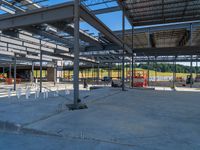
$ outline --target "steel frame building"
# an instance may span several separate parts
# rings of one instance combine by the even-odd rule
[[[85,65],[90,64],[94,64],[99,68],[100,64],[122,63],[122,90],[125,90],[124,79],[124,67],[125,62],[131,62],[133,71],[134,62],[190,62],[192,67],[192,62],[199,62],[199,57],[200,49],[199,45],[200,39],[200,0],[151,0],[153,1],[143,0],[139,1],[135,0],[76,0],[47,7],[43,7],[40,3],[43,1],[17,0],[2,0],[0,9],[8,13],[0,15],[0,28],[1,32],[0,39],[0,56],[1,61],[14,63],[15,74],[14,79],[16,80],[16,67],[17,63],[26,62],[40,62],[40,79],[42,76],[42,67],[45,62],[55,64],[56,61],[69,60],[73,60],[74,72],[74,106],[78,106],[79,94],[79,66],[81,61]],[[122,11],[122,18],[118,18],[122,21],[122,29],[118,31],[113,31],[106,26],[96,15],[109,13],[115,11]],[[94,36],[86,31],[80,29],[80,22],[85,22],[100,32],[98,37]],[[133,29],[125,29],[125,18],[127,18]],[[40,80],[40,89],[42,89],[42,80]],[[16,82],[13,87],[16,88]],[[96,8],[94,6],[102,6]]]

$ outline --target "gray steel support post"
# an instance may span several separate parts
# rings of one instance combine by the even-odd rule
[[[157,57],[155,55],[155,85],[157,82]]]
[[[56,86],[57,80],[57,62],[54,62],[54,86]]]
[[[111,77],[110,68],[110,62],[108,65],[108,77],[110,78]]]
[[[5,67],[1,68],[3,69],[3,76],[5,73]]]
[[[148,66],[147,74],[148,78],[147,82],[149,83],[147,83],[149,87],[150,85],[150,69],[149,71],[150,64],[149,55],[148,58],[148,62],[147,62],[148,64],[147,68]]]
[[[99,84],[100,77],[98,76],[100,75],[99,72],[100,70],[99,65],[98,63],[97,70],[97,84]]]
[[[175,89],[176,75],[176,55],[173,63],[174,68],[173,71],[173,88]]]
[[[80,21],[80,0],[74,0],[74,79],[73,83],[74,89],[74,105],[76,106],[78,104],[79,98],[79,33],[80,23],[79,25]]]
[[[110,71],[110,76],[112,79],[112,64],[111,62],[109,67]]]
[[[122,17],[122,36],[123,40],[122,38],[123,45],[123,49],[122,62],[122,91],[125,91],[125,81],[124,83],[125,75],[125,69],[124,71],[125,65],[125,11],[123,6]]]
[[[32,80],[31,78],[32,81],[30,82],[34,82],[34,62],[32,62],[32,70],[31,75],[32,73]]]
[[[129,63],[125,63],[125,78],[127,83],[128,77],[127,79],[128,71],[128,66],[127,68],[128,64]]]
[[[38,78],[38,70],[36,70],[36,78]]]
[[[17,75],[16,71],[17,73],[16,60],[16,56],[15,54],[14,61],[14,91],[16,91],[16,73]]]
[[[148,80],[147,83],[148,81],[148,86],[150,86],[150,73],[149,68],[150,64],[149,55],[148,58],[148,73],[147,71],[148,75]],[[151,48],[150,35],[150,29],[148,27],[148,43],[147,47],[150,48]],[[156,78],[156,77],[155,76],[155,78]]]
[[[94,65],[92,63],[92,80],[94,83],[94,78],[95,74]]]
[[[193,61],[192,60],[193,56],[191,54],[190,67],[190,78],[191,76],[190,81],[190,86],[192,89],[193,81]]]
[[[9,78],[12,78],[12,66],[13,65],[9,64]]]
[[[131,70],[131,86],[133,89],[134,75],[134,43],[133,43],[134,29],[132,25],[132,53],[131,66],[132,67]]]
[[[196,75],[196,79],[198,75],[198,58],[199,56],[197,54],[196,59],[196,70],[195,68]]]
[[[196,66],[195,70],[196,76],[197,78],[198,72],[198,56],[197,54],[196,62]]]
[[[118,79],[120,79],[120,63],[118,63]]]
[[[41,42],[40,42],[40,93],[42,92],[42,50],[41,50]],[[41,40],[40,40],[41,41]]]
[[[190,68],[190,74],[191,78],[189,79],[191,79],[190,84],[191,89],[192,87],[193,82],[192,69],[192,62],[193,64],[192,59],[193,56],[191,54]],[[193,29],[192,22],[190,25],[190,38],[189,45],[192,46],[193,42],[193,34],[192,36]]]

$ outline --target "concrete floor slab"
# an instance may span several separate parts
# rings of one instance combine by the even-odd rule
[[[74,145],[83,143],[87,145],[91,145],[91,147],[85,147],[85,149],[128,149],[129,146],[131,149],[146,150],[144,149],[152,150],[187,149],[200,149],[200,130],[199,126],[200,122],[200,101],[199,99],[200,93],[190,92],[162,91],[142,90],[130,89],[124,93],[120,89],[108,88],[104,88],[84,93],[82,93],[82,98],[88,105],[89,109],[74,111],[65,110],[55,114],[57,108],[57,104],[63,101],[58,98],[50,100],[39,101],[40,106],[28,102],[20,104],[9,105],[2,102],[0,104],[0,109],[2,112],[0,115],[1,120],[7,120],[11,122],[22,123],[24,128],[26,128],[44,132],[46,133],[58,135],[62,137],[58,142],[62,145],[62,138],[68,138],[70,139],[65,146],[69,144]],[[44,143],[51,141],[48,138],[44,139]],[[10,138],[15,137],[13,134],[9,135],[5,134]],[[22,141],[26,136],[20,135]],[[78,140],[71,142],[74,138]],[[92,141],[98,142],[95,145]],[[83,141],[87,138],[87,142]],[[31,135],[29,135],[31,140]],[[28,113],[30,112],[35,114]]]

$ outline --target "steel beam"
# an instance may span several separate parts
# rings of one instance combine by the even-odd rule
[[[190,30],[190,26],[191,22],[193,24],[193,28],[195,28],[200,27],[200,21],[198,20],[193,20],[195,21],[182,22],[167,24],[163,24],[151,26],[138,27],[134,27],[134,34],[143,33],[149,32],[148,31],[148,29],[151,33],[155,32],[162,31],[170,30],[183,29]],[[125,32],[126,37],[127,35],[131,35],[132,32],[131,29],[127,29]],[[117,35],[122,35],[122,31],[120,30],[118,31],[114,31],[114,34]]]
[[[191,55],[191,54],[195,55],[200,54],[200,47],[198,46],[182,46],[180,47],[169,47],[149,48],[134,48],[134,53],[138,56],[156,56],[154,55],[160,56],[164,56],[185,55]],[[105,55],[101,53],[102,54],[86,54],[82,53],[81,56],[104,56],[109,54],[105,54]],[[118,47],[109,48],[105,47],[106,49],[103,50],[107,51],[120,50],[120,48]],[[122,56],[122,52],[121,54],[111,54],[109,55],[118,56]],[[128,54],[127,52],[125,55],[126,56],[131,56],[132,53]]]
[[[99,49],[103,48],[101,44],[98,39],[81,30],[80,29],[79,36],[80,40],[82,40],[82,41],[90,43],[90,45],[93,45],[97,48],[101,48]],[[52,23],[51,25],[62,31],[64,31],[71,35],[72,36],[74,36],[74,27],[70,25],[66,25],[66,22],[63,21],[63,22]]]
[[[70,47],[72,44],[73,46],[73,43],[66,39],[62,38],[55,34],[50,33],[39,29],[37,29],[33,27],[29,26],[30,27],[24,27],[23,29],[33,34],[39,35],[44,37],[55,41],[66,45]]]
[[[124,45],[123,41],[116,36],[102,21],[92,14],[86,9],[83,7],[81,7],[81,18],[96,29],[106,37],[110,42],[114,43],[122,48],[124,46],[125,51],[130,52],[128,53],[132,53],[132,49],[125,44]]]
[[[47,8],[42,8],[34,10],[29,11],[15,15],[6,15],[2,17],[0,17],[0,30],[2,30],[12,28],[20,28],[37,24],[50,23],[57,22],[63,20],[70,22],[71,22],[74,16],[73,12],[74,8],[73,3],[69,2],[70,3],[66,3],[49,7]],[[105,35],[105,37],[114,43],[121,47],[123,47],[123,42],[116,36],[114,34],[109,28],[94,15],[89,12],[84,6],[80,6],[80,17],[100,32]],[[131,49],[126,45],[125,46],[125,50],[131,53]]]
[[[117,11],[121,11],[120,7],[118,6],[114,6],[112,7],[104,8],[96,10],[93,10],[92,12],[93,14],[98,15],[108,13],[112,13]]]
[[[117,2],[122,11],[124,11],[124,14],[127,18],[130,24],[133,25],[133,23],[131,19],[130,18],[130,17],[125,8],[125,1],[121,0],[117,0]]]
[[[53,6],[47,8],[43,8],[32,10],[27,11],[23,13],[12,15],[4,15],[0,17],[0,30],[4,30],[5,29],[22,27],[29,26],[37,24],[49,23],[50,22],[61,20],[68,20],[72,21],[73,17],[73,12],[74,6],[73,8],[73,3],[69,2],[71,3],[66,3]]]

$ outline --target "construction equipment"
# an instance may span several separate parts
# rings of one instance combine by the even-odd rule
[[[0,81],[3,81],[4,83],[6,76],[5,78],[4,74],[0,74]]]
[[[5,80],[6,84],[10,85],[14,83],[14,78],[5,78]],[[21,79],[19,78],[16,79],[16,84],[20,84],[21,83]]]
[[[195,82],[200,82],[200,75],[198,74],[197,73],[195,80]]]
[[[111,85],[111,87],[122,87],[122,83],[121,80],[112,80]]]
[[[147,72],[144,70],[134,70],[133,78],[134,78],[132,85],[135,87],[147,87],[148,86],[147,81]]]
[[[193,84],[194,82],[194,81],[191,75],[187,75],[186,84]]]

